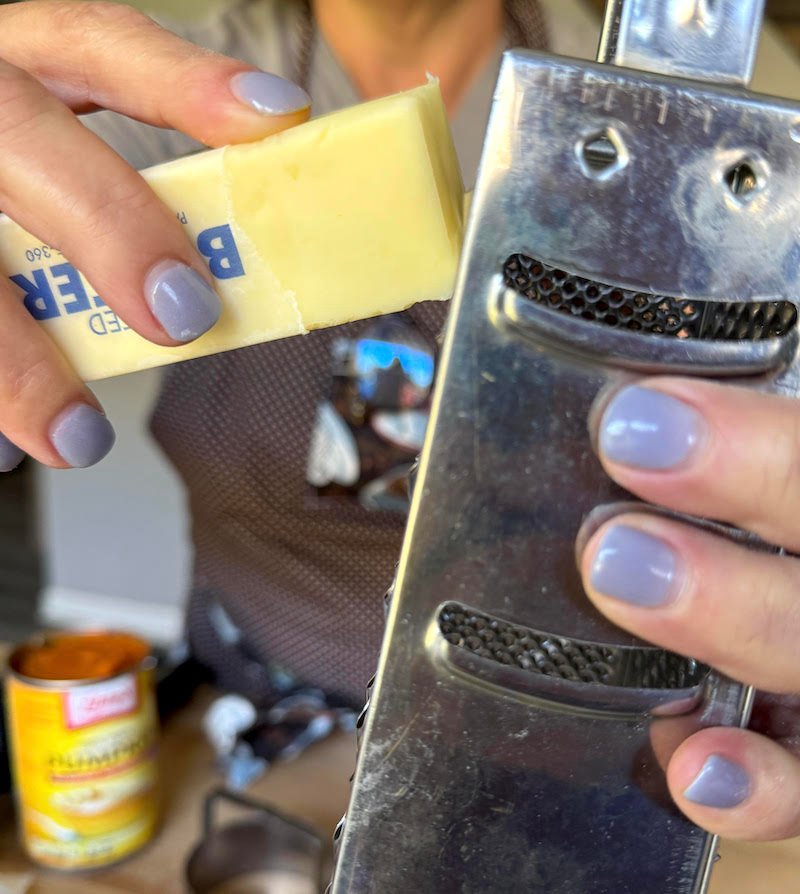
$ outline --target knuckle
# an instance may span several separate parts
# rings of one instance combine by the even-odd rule
[[[39,357],[24,365],[16,367],[6,373],[4,385],[4,404],[9,407],[18,407],[22,404],[28,404],[39,401],[44,390],[52,380],[53,368],[46,357]]]
[[[747,467],[748,486],[743,492],[747,494],[747,505],[743,506],[738,522],[741,526],[758,534],[769,541],[793,538],[797,532],[786,530],[781,538],[778,533],[786,526],[786,521],[796,517],[796,508],[800,495],[800,411],[783,398],[778,398],[771,416],[764,427],[769,436]]]
[[[41,124],[47,129],[50,125],[47,119],[54,115],[54,104],[48,101],[41,86],[25,72],[0,60],[0,138],[6,151],[12,150],[30,138],[31,131]]]
[[[73,210],[76,219],[80,220],[84,238],[101,242],[115,238],[121,238],[121,234],[130,230],[134,225],[139,226],[152,215],[154,199],[144,182],[133,176],[105,182],[102,195],[95,193],[91,196],[76,196]]]
[[[794,559],[782,557],[771,557],[765,567],[760,560],[746,575],[747,584],[742,603],[752,608],[742,616],[738,629],[738,641],[733,645],[742,666],[751,669],[750,677],[757,673],[762,678],[753,682],[762,686],[769,681],[769,690],[782,689],[788,684],[793,686],[799,682],[794,673],[789,680],[784,668],[786,657],[795,654],[800,633],[800,601],[787,599],[787,595],[795,592],[800,581],[800,569]],[[726,643],[722,650],[730,655],[731,643]]]
[[[21,69],[1,59],[0,60],[0,122],[10,118],[16,119],[21,116],[16,111],[24,112],[29,108],[32,90],[34,83],[33,78]]]
[[[88,2],[62,4],[54,11],[57,24],[66,29],[68,33],[77,32],[79,37],[102,37],[154,25],[152,20],[142,12],[126,4],[117,3],[106,0],[88,0]]]
[[[794,506],[800,493],[800,414],[794,407],[785,412],[786,424],[778,426],[775,451],[775,457],[777,470],[774,479],[773,487],[781,502],[788,499]]]

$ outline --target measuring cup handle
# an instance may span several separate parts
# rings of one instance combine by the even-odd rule
[[[321,837],[319,831],[301,821],[286,815],[263,803],[223,788],[219,788],[210,792],[205,798],[203,810],[203,828],[204,836],[208,836],[215,826],[216,805],[221,801],[227,801],[245,809],[259,813],[293,828],[310,836],[321,842]]]
[[[249,810],[270,815],[274,815],[272,811],[264,805],[245,796],[221,788],[212,791],[205,797],[203,812],[203,827],[204,835],[208,835],[214,827],[216,805],[221,801],[227,801]]]

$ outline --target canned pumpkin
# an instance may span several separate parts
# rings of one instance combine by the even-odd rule
[[[15,791],[23,845],[32,860],[47,867],[76,870],[107,866],[132,854],[153,836],[158,816],[158,784],[156,758],[158,727],[154,693],[154,663],[148,645],[136,637],[122,633],[94,632],[58,634],[40,638],[22,646],[11,655],[7,680],[7,707]]]

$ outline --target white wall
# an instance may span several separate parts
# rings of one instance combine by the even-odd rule
[[[38,467],[37,483],[45,580],[41,611],[43,622],[57,626],[82,626],[89,624],[123,626],[159,641],[171,641],[179,635],[189,574],[190,550],[184,492],[178,479],[147,433],[147,419],[158,388],[159,371],[150,371],[95,384],[94,388],[117,432],[117,443],[105,461],[90,469],[62,471]]]

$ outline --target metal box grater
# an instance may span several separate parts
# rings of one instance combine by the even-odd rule
[[[716,841],[682,816],[671,801],[653,745],[708,725],[746,724],[752,692],[695,661],[653,648],[610,625],[587,601],[576,569],[574,539],[583,521],[598,505],[629,503],[633,498],[608,480],[590,446],[586,419],[599,392],[642,374],[666,372],[744,382],[759,390],[795,395],[800,389],[795,298],[800,274],[800,105],[747,92],[763,11],[763,0],[611,0],[596,64],[516,50],[505,55],[497,87],[439,374],[437,397],[420,465],[377,678],[361,730],[360,753],[348,815],[341,828],[333,893],[428,894],[499,892],[582,894],[699,894],[706,890]],[[691,520],[764,549],[744,532]]]

